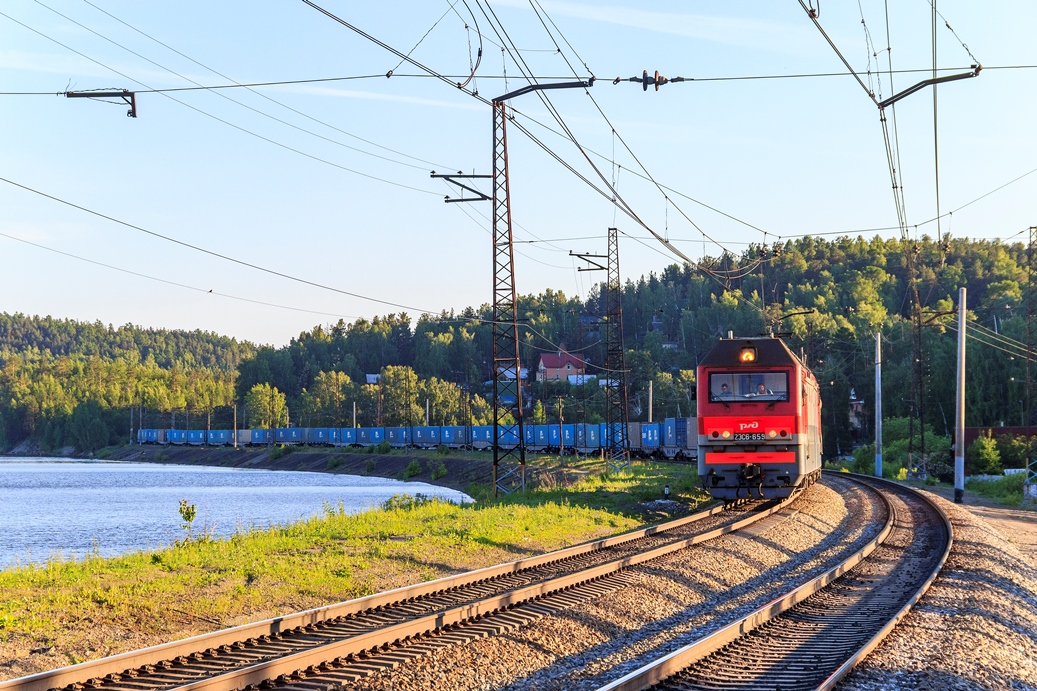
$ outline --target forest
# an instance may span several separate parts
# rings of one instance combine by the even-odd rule
[[[703,259],[700,267],[672,264],[646,276],[624,280],[623,326],[631,420],[648,420],[648,384],[653,388],[653,418],[695,414],[691,388],[698,360],[728,331],[742,337],[775,332],[804,357],[822,385],[825,453],[844,457],[873,437],[875,333],[883,334],[883,416],[907,421],[907,443],[915,451],[946,453],[954,420],[957,289],[967,287],[969,331],[966,404],[968,425],[1013,426],[1025,422],[1027,250],[1023,244],[949,237],[917,240],[807,237]],[[0,314],[0,449],[35,439],[46,452],[69,446],[85,452],[128,440],[132,414],[147,427],[230,427],[236,417],[239,426],[290,423],[302,426],[354,425],[367,425],[430,424],[460,423],[468,409],[475,424],[489,420],[492,307],[486,304],[454,312],[414,317],[401,313],[313,327],[279,348],[257,346],[211,333],[169,331]],[[570,352],[586,359],[591,377],[603,363],[601,285],[582,299],[551,290],[519,297],[522,365],[534,373],[541,353]],[[594,422],[603,419],[603,393],[592,378],[584,385],[529,381],[526,414],[538,421]],[[851,396],[863,403],[858,428],[851,425]]]

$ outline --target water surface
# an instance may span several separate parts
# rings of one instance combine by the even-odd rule
[[[216,536],[228,536],[238,530],[289,523],[319,514],[327,503],[353,514],[378,505],[394,494],[424,494],[459,502],[471,500],[461,492],[424,483],[337,474],[94,461],[68,461],[28,458],[0,458],[0,569],[18,564],[43,563],[50,558],[76,559],[92,553],[110,556],[169,545],[184,534],[178,509],[181,498],[197,506],[195,528],[212,527]]]

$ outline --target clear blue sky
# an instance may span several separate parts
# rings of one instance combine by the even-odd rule
[[[491,172],[490,107],[435,79],[407,77],[419,71],[301,2],[133,2],[117,0],[7,0],[0,15],[0,92],[53,92],[105,88],[152,89],[229,83],[206,66],[240,83],[386,74],[392,68],[396,76],[264,88],[137,95],[138,119],[125,117],[126,106],[55,96],[0,96],[0,176],[154,232],[342,290],[426,310],[459,309],[489,301],[491,284],[489,204],[443,204],[448,188],[428,171]],[[684,82],[649,91],[610,79],[654,71],[693,78],[844,72],[844,67],[796,1],[730,3],[553,2],[539,4],[567,42],[561,56],[528,1],[506,0],[489,4],[536,76],[565,79],[591,72],[601,80],[590,90],[552,91],[550,99],[581,144],[604,157],[595,161],[643,220],[693,258],[721,254],[683,215],[732,252],[765,238],[760,232],[689,201],[684,194],[768,232],[766,239],[897,226],[877,108],[853,77]],[[0,182],[0,233],[89,259],[201,289],[191,290],[111,270],[0,236],[0,311],[184,329],[200,328],[278,345],[315,324],[391,312],[398,308],[306,286],[180,247]],[[940,210],[950,211],[1037,167],[1037,69],[988,70],[939,88]],[[585,296],[595,274],[577,274],[568,250],[604,252],[607,226],[643,239],[648,234],[514,128],[509,131],[512,197],[517,240],[559,240],[518,245],[516,274],[521,293],[552,289]],[[491,97],[525,84],[476,2],[324,2],[327,9],[443,74],[466,75],[480,41],[469,8],[487,38],[474,86]],[[1020,0],[985,3],[941,0],[937,8],[984,66],[1037,65],[1037,3]],[[909,223],[917,224],[936,216],[932,91],[924,90],[899,103],[896,112]],[[942,220],[942,232],[975,238],[1011,238],[1037,222],[1037,172]],[[886,24],[882,1],[861,0],[865,26],[857,3],[822,3],[820,21],[855,69],[886,68]],[[892,2],[889,21],[894,69],[932,69],[928,0]],[[557,125],[535,95],[515,100],[520,120],[584,175],[596,176],[573,144],[536,124]],[[659,244],[621,241],[621,272],[633,278],[676,261]],[[969,67],[970,56],[940,20],[937,61],[942,68]],[[674,189],[668,204],[655,186],[632,173],[639,169],[597,107],[657,182]],[[897,92],[927,75],[895,74]],[[230,299],[221,294],[317,312],[293,311]],[[891,94],[888,74],[880,76],[882,96]],[[868,52],[865,25],[880,55]],[[935,236],[935,222],[917,229]]]

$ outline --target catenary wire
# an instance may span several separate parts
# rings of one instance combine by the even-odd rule
[[[359,171],[328,160],[282,143],[242,127],[178,99],[164,92],[163,96],[187,108],[237,130],[278,147],[332,167],[383,183],[421,193],[438,196],[436,192],[415,187]],[[36,34],[120,76],[143,86],[147,85],[37,30],[1,11],[0,15]]]
[[[73,259],[126,274],[201,293],[208,294],[238,301],[285,310],[346,319],[357,319],[351,315],[344,315],[272,303],[206,289],[138,272],[80,256],[0,232],[0,236],[21,243]]]
[[[258,109],[218,91],[213,91],[214,94],[259,115],[301,132],[305,133],[329,143],[372,157],[399,165],[421,170],[423,166],[397,160],[361,149],[311,131]],[[35,0],[36,3],[72,23],[129,53],[198,87],[203,87],[200,83],[135,51],[52,8],[40,0]],[[134,31],[201,67],[227,80],[236,81],[229,77],[160,41],[95,5],[88,0],[84,0],[85,3]],[[353,138],[360,139],[354,135],[330,124],[310,116],[275,99],[252,89],[247,89],[252,93],[303,117]],[[438,165],[427,161],[409,156],[408,157],[428,165]]]
[[[344,76],[336,77],[207,85],[188,87],[177,87],[135,90],[135,93],[164,93],[173,92],[264,87],[269,86],[298,85],[314,83],[371,79],[382,80],[386,78],[385,73]],[[684,82],[714,82],[837,77],[853,76],[848,72],[832,72],[830,73],[807,73],[801,74],[684,78]],[[63,96],[65,92],[45,91],[24,91],[20,92],[0,92],[4,96]],[[983,71],[1000,70],[1037,69],[1037,65],[1017,65],[989,66],[983,65]],[[413,78],[437,78],[433,74],[400,74],[393,72],[392,79]],[[892,74],[931,73],[931,68],[913,69],[893,70]],[[536,78],[543,80],[559,80],[568,78],[568,75],[557,76],[540,75]],[[494,80],[504,80],[506,75],[479,75],[479,79]],[[939,68],[939,72],[960,72],[971,68],[967,67]],[[450,79],[464,79],[470,75],[443,75]],[[890,70],[882,70],[883,74],[890,74]],[[531,52],[526,49],[519,49],[523,52]],[[557,52],[552,49],[543,52]]]
[[[351,292],[288,274],[195,245],[130,223],[18,183],[0,176],[0,181],[34,194],[134,230],[198,252],[265,273],[303,284],[355,298],[421,313],[434,314],[434,311],[415,307]]]

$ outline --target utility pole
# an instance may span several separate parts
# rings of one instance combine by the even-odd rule
[[[233,444],[235,449],[239,448],[238,447],[237,430],[237,409],[236,400],[233,403]]]
[[[876,335],[875,376],[875,476],[881,478],[883,473],[882,462],[883,451],[882,450],[882,391],[881,368],[881,339],[882,335],[880,330]]]
[[[648,423],[652,423],[653,419],[654,388],[654,380],[649,380],[648,405]]]
[[[1037,226],[1029,227],[1027,313],[1027,349],[1029,353],[1037,352]],[[1024,500],[1031,504],[1037,503],[1037,448],[1034,447],[1032,434],[1027,433],[1027,475],[1023,491]],[[1028,427],[1034,423],[1034,399],[1037,394],[1034,377],[1037,372],[1029,355],[1026,359],[1026,412],[1024,427]]]
[[[964,440],[965,418],[965,371],[966,339],[966,287],[961,287],[959,291],[959,309],[957,369],[956,412],[956,430],[954,460],[954,502],[959,504],[963,502],[964,486],[964,467],[965,445]]]
[[[438,174],[433,170],[430,177],[441,178],[475,196],[464,198],[446,198],[445,202],[491,201],[493,206],[492,218],[493,266],[493,367],[491,373],[493,381],[493,476],[494,496],[518,489],[525,490],[525,449],[520,351],[519,346],[517,297],[514,266],[514,255],[506,128],[508,117],[506,101],[531,92],[555,89],[586,88],[593,86],[595,78],[584,81],[528,85],[493,99],[492,197],[459,181],[464,179],[491,178],[486,175]],[[510,438],[507,444],[501,445],[502,435]],[[505,418],[510,415],[513,420],[509,423]],[[518,468],[512,465],[516,459]]]
[[[606,311],[604,318],[606,353],[604,368],[606,373],[605,399],[606,427],[606,438],[601,440],[603,448],[607,448],[608,464],[610,470],[618,471],[630,467],[628,431],[629,412],[626,382],[622,321],[621,285],[619,267],[618,228],[608,228],[608,252],[607,256],[570,252],[570,254],[588,262],[592,266],[577,269],[583,271],[605,270],[608,276],[605,285]],[[650,387],[649,416],[651,422],[652,391]],[[604,266],[599,260],[605,260]]]
[[[559,442],[559,453],[560,459],[564,454],[564,428],[563,424],[564,420],[563,413],[563,397],[558,396]]]

